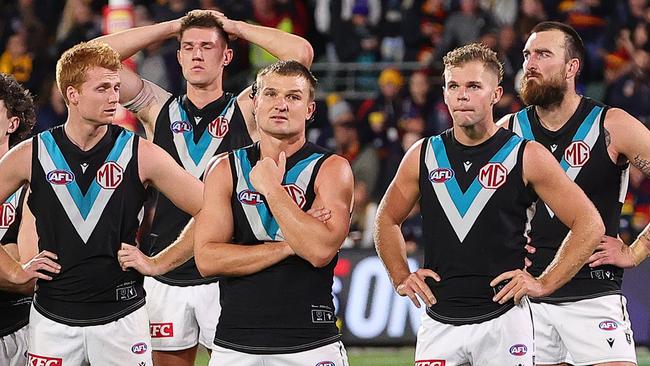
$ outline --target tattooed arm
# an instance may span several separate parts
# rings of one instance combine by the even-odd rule
[[[650,130],[639,121],[621,109],[613,108],[606,114],[605,125],[605,138],[612,161],[621,162],[629,161],[632,165],[643,173],[646,177],[650,177]],[[650,255],[650,225],[648,225],[630,246],[625,245],[620,239],[604,236],[596,251],[589,259],[591,267],[607,264],[612,264],[624,268],[630,268],[638,265]]]

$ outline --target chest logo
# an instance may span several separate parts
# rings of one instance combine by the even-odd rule
[[[302,209],[306,203],[306,199],[304,191],[300,187],[293,183],[288,185],[282,186],[296,204]]]
[[[590,157],[590,149],[588,145],[583,141],[574,141],[567,147],[564,154],[564,158],[568,164],[572,167],[583,167]]]
[[[7,229],[13,223],[15,219],[16,211],[14,205],[10,203],[6,202],[0,206],[0,229]]]
[[[246,190],[241,191],[238,195],[238,199],[241,203],[249,205],[257,205],[263,203],[262,195],[257,192],[246,189]]]
[[[453,178],[454,176],[454,171],[448,168],[439,168],[432,170],[429,175],[429,180],[434,183],[443,183]]]
[[[121,166],[115,162],[110,161],[103,164],[97,172],[96,177],[97,182],[102,188],[107,189],[114,189],[119,186],[123,179],[123,170]]]
[[[478,177],[479,182],[484,188],[489,189],[497,189],[505,183],[507,177],[508,171],[506,167],[502,164],[493,162],[487,164],[480,169]]]
[[[75,176],[72,172],[65,170],[53,170],[47,174],[46,178],[51,184],[58,185],[66,185],[73,182],[75,180]]]
[[[171,124],[171,129],[173,133],[178,133],[191,132],[193,128],[191,124],[187,121],[177,121]]]
[[[229,121],[223,116],[219,116],[209,124],[207,128],[211,136],[221,139],[226,135],[229,129]]]

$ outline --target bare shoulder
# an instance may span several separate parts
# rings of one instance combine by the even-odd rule
[[[338,155],[333,154],[325,159],[317,175],[317,183],[324,183],[326,180],[329,184],[344,185],[353,182],[352,170],[348,160]]]
[[[508,128],[509,119],[510,120],[513,114],[506,114],[506,115],[500,118],[496,123],[497,126],[508,129],[506,128]]]
[[[537,142],[533,141],[527,141],[524,151],[523,158],[523,169],[524,181],[528,183],[544,177],[550,172],[561,171],[559,164],[555,158],[544,146]]]
[[[9,150],[2,158],[2,160],[10,161],[13,163],[22,164],[27,161],[31,161],[32,150],[33,146],[33,140],[30,138],[20,143]]]

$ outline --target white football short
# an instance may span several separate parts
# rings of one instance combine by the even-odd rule
[[[28,336],[28,324],[20,329],[12,333],[0,338],[0,365],[5,366],[25,366],[27,362]]]
[[[211,355],[209,366],[349,366],[346,350],[341,341],[339,341],[318,348],[306,351],[286,354],[259,355],[244,353],[228,349],[218,346],[214,346]]]
[[[151,335],[153,350],[158,351],[176,351],[191,348],[200,343],[207,348],[212,348],[217,324],[221,309],[219,301],[219,286],[218,282],[200,285],[186,286],[173,286],[165,284],[151,277],[145,277],[144,286],[146,293],[146,304],[151,323]]]
[[[30,314],[29,333],[29,349],[28,353],[29,365],[58,366],[70,365],[81,366],[97,365],[108,366],[122,366],[126,365],[141,366],[153,366],[149,330],[149,320],[144,306],[130,314],[115,321],[105,324],[93,326],[70,326],[53,321],[43,315],[32,306]]]
[[[498,317],[481,323],[462,325],[452,325],[439,322],[429,317],[425,312],[422,316],[422,321],[417,337],[415,356],[415,366],[508,365],[533,366],[535,348],[533,336],[533,325],[528,301],[525,297],[520,304]]]
[[[535,325],[535,339],[537,347],[537,364],[542,365],[547,364],[568,363],[579,366],[610,362],[629,362],[636,363],[635,346],[630,322],[626,307],[626,298],[621,295],[609,295],[595,298],[563,303],[531,303]]]

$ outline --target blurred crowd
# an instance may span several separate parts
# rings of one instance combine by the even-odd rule
[[[378,62],[391,62],[395,66],[376,73],[362,71],[359,78],[366,79],[365,89],[376,91],[376,97],[365,100],[344,100],[335,90],[318,103],[317,117],[308,130],[309,139],[335,151],[351,162],[356,182],[352,229],[345,246],[371,247],[373,217],[379,200],[390,183],[406,150],[420,138],[440,133],[451,126],[451,120],[442,98],[441,81],[441,59],[450,49],[475,41],[483,42],[496,51],[504,65],[504,95],[495,108],[495,119],[524,107],[517,96],[523,58],[521,50],[533,26],[544,19],[561,21],[575,28],[585,43],[587,53],[584,68],[579,81],[579,92],[627,111],[650,127],[650,8],[648,0],[254,0],[133,0],[135,25],[140,26],[181,17],[189,10],[198,8],[222,10],[230,18],[280,29],[306,37],[314,46],[315,62],[371,64]],[[0,3],[0,72],[11,74],[35,95],[38,106],[35,133],[65,122],[66,108],[54,82],[54,65],[61,53],[76,43],[94,38],[102,33],[102,12],[108,0],[13,0]],[[139,74],[172,92],[182,92],[184,85],[175,53],[178,46],[174,40],[147,48],[135,57]],[[621,235],[627,243],[650,219],[650,180],[633,168],[621,222]],[[248,84],[257,69],[274,60],[264,50],[241,41],[234,41],[235,61],[227,67],[224,83],[225,90],[238,91]],[[410,249],[415,250],[422,238],[421,219],[416,207],[402,227]],[[422,68],[407,72],[399,66],[404,62],[417,62]]]

